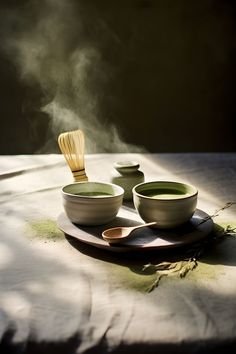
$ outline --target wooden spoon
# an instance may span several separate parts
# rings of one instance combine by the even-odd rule
[[[104,240],[110,243],[117,243],[121,242],[125,239],[129,237],[133,231],[139,228],[150,226],[156,224],[156,222],[149,222],[151,223],[147,223],[139,225],[132,227],[117,227],[108,229],[104,231],[103,230],[102,236]]]

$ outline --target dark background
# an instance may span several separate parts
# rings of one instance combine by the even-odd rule
[[[106,125],[115,124],[125,142],[143,146],[150,152],[191,152],[214,151],[236,151],[235,127],[236,95],[235,84],[236,8],[234,0],[177,0],[112,0],[73,1],[79,20],[83,25],[83,36],[98,49],[102,59],[103,69],[95,86],[90,86],[95,96],[99,92],[98,105],[98,119]],[[1,127],[0,154],[17,154],[43,152],[58,152],[55,133],[52,129],[49,116],[39,109],[45,102],[45,92],[36,80],[23,80],[16,58],[6,50],[6,42],[26,30],[26,18],[31,17],[29,31],[33,29],[34,21],[45,1],[1,0],[0,5],[1,16],[0,87],[1,102],[0,107]],[[72,43],[76,48],[76,34]],[[51,1],[52,5],[57,7],[57,1]],[[51,139],[51,144],[45,146],[46,141]],[[109,78],[104,81],[103,76]]]

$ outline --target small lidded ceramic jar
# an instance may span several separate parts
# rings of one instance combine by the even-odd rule
[[[139,170],[140,165],[137,162],[133,161],[120,161],[122,162],[118,162],[114,163],[114,170],[112,171],[111,178],[111,182],[120,186],[124,189],[124,200],[128,201],[133,199],[132,192],[133,187],[140,183],[144,182],[144,176],[143,172]]]

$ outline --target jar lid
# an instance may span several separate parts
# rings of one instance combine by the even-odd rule
[[[126,173],[133,172],[138,170],[140,166],[136,161],[122,161],[114,163],[114,168],[118,171],[122,173]]]

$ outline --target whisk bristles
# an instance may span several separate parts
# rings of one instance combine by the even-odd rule
[[[88,179],[85,172],[84,159],[84,133],[80,130],[76,130],[74,131],[66,132],[59,135],[58,139],[58,143],[61,150],[68,164],[73,175],[75,181],[87,181]]]

